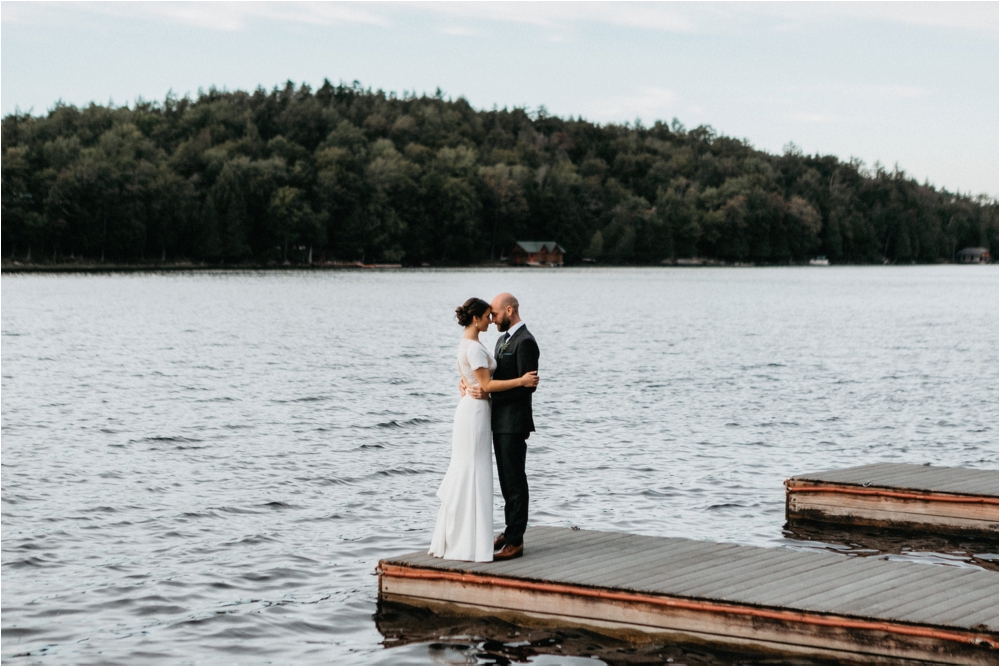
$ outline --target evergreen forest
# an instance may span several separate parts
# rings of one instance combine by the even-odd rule
[[[13,113],[2,119],[2,251],[4,262],[185,263],[254,266],[337,262],[443,266],[479,264],[502,258],[517,240],[557,240],[566,250],[566,263],[653,264],[690,257],[733,263],[789,264],[825,254],[832,263],[928,263],[952,261],[957,249],[982,245],[998,258],[998,205],[995,199],[953,193],[918,182],[901,171],[802,152],[790,144],[781,156],[754,149],[747,141],[719,135],[709,126],[687,129],[678,121],[602,125],[520,108],[476,110],[463,98],[389,93],[326,81],[317,90],[293,84],[250,92],[210,90],[191,97],[121,106],[92,104],[84,108],[59,103],[45,115]]]

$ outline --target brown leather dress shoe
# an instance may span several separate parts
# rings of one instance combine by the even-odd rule
[[[506,545],[506,541],[505,537],[503,533],[502,533],[495,538],[493,545],[494,552],[499,550]]]
[[[498,552],[493,555],[494,561],[507,560],[522,557],[524,549],[523,544],[515,546],[513,545],[507,544]]]

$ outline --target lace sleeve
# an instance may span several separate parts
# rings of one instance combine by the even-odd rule
[[[479,344],[471,343],[467,349],[467,358],[471,369],[474,370],[480,368],[489,368],[489,357],[485,348]]]

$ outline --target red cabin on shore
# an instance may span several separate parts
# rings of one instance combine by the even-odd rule
[[[956,253],[955,258],[956,262],[961,263],[990,263],[991,257],[988,249],[980,247],[969,247],[961,250]]]
[[[509,253],[508,262],[513,265],[540,266],[563,266],[563,257],[565,250],[557,243],[553,241],[538,242],[534,241],[518,241]]]

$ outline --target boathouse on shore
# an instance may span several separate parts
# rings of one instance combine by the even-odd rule
[[[517,241],[508,256],[508,262],[513,265],[524,266],[562,266],[564,262],[563,256],[565,251],[559,244],[553,241]]]
[[[981,247],[968,247],[956,252],[955,259],[957,263],[988,263],[992,260],[988,249]]]

